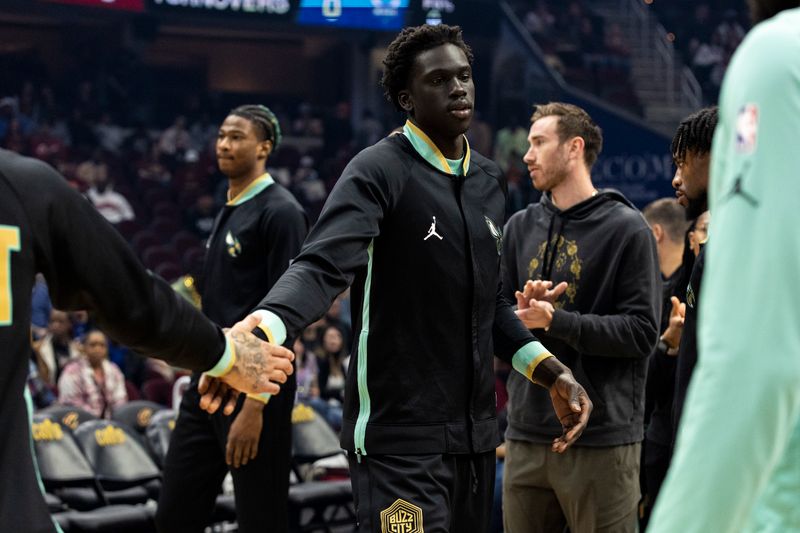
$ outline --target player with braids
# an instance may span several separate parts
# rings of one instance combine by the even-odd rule
[[[241,117],[250,121],[257,130],[258,140],[265,141],[271,141],[273,151],[277,148],[282,139],[282,132],[277,118],[271,110],[265,106],[261,105],[242,105],[230,111],[229,115]]]
[[[694,220],[708,210],[707,193],[708,195],[712,139],[717,122],[718,112],[717,107],[709,107],[690,115],[681,122],[671,144],[673,156],[677,168],[673,183],[679,203],[687,209],[687,218]],[[702,243],[701,251],[695,260],[690,277],[685,300],[686,305],[683,329],[680,342],[677,362],[673,414],[673,430],[677,429],[689,384],[697,358],[697,309],[705,260],[705,243]]]
[[[294,378],[286,383],[286,394],[270,398],[252,395],[239,397],[233,417],[204,413],[199,406],[198,385],[203,392],[207,385],[206,379],[194,373],[192,385],[184,396],[164,467],[164,483],[157,515],[157,525],[160,531],[172,533],[202,532],[210,519],[222,479],[230,469],[234,483],[238,527],[241,532],[282,532],[288,529],[288,488],[291,440],[291,415],[296,384]],[[306,215],[295,199],[266,172],[266,161],[281,139],[281,129],[275,116],[266,106],[246,105],[231,110],[219,129],[216,152],[219,168],[228,179],[228,201],[219,214],[208,242],[200,285],[203,312],[217,324],[235,323],[232,317],[246,316],[284,271],[299,250],[308,228]]]
[[[673,138],[671,146],[671,151],[676,162],[681,162],[685,160],[687,150],[699,155],[708,154],[711,150],[713,135],[716,126],[718,114],[716,107],[710,107],[699,111],[684,119],[679,126]]]

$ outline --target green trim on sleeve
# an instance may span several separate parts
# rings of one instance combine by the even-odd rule
[[[254,312],[255,315],[259,317],[261,321],[258,326],[265,334],[270,343],[278,345],[282,345],[286,341],[287,333],[285,325],[281,318],[273,312],[263,309]]]
[[[226,335],[225,342],[225,349],[222,355],[214,367],[204,373],[212,377],[219,377],[228,373],[235,362],[235,350],[230,339]]]
[[[533,382],[533,374],[536,368],[543,360],[553,356],[539,341],[533,341],[526,344],[516,352],[512,358],[512,367]]]

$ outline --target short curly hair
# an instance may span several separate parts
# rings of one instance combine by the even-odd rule
[[[389,46],[386,56],[383,61],[384,69],[381,83],[387,100],[393,104],[397,110],[402,111],[398,98],[399,92],[407,87],[414,61],[419,54],[430,49],[446,44],[452,44],[460,48],[465,54],[471,65],[474,57],[470,47],[464,42],[461,27],[443,24],[433,25],[426,24],[415,27],[409,27],[402,30]]]
[[[555,116],[559,118],[557,125],[557,131],[560,144],[574,137],[581,137],[584,141],[584,161],[587,168],[591,169],[602,150],[603,142],[602,130],[585,110],[575,105],[561,102],[551,102],[546,104],[536,105],[530,120],[531,124],[542,118],[549,116]]]

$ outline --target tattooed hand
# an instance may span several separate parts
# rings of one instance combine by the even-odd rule
[[[198,387],[201,397],[200,407],[213,414],[225,401],[224,413],[229,414],[233,409],[239,392],[277,394],[280,390],[277,383],[285,383],[288,375],[292,374],[294,354],[287,348],[263,342],[250,332],[259,325],[260,319],[254,315],[250,315],[226,331],[226,335],[234,344],[236,352],[236,361],[230,372],[217,379],[202,374]]]

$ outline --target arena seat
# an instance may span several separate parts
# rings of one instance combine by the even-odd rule
[[[54,404],[46,408],[39,410],[36,414],[46,414],[51,415],[57,419],[61,424],[74,431],[81,423],[92,420],[97,420],[96,416],[82,409],[66,405]]]
[[[314,463],[322,459],[345,454],[340,446],[338,437],[320,415],[306,404],[299,403],[293,408],[292,419],[292,466],[299,482],[290,486],[289,495],[289,522],[291,531],[308,532],[320,529],[328,531],[331,526],[341,526],[354,525],[356,519],[354,510],[351,483],[349,479],[321,481],[312,480],[315,474]]]
[[[163,409],[154,413],[145,431],[146,439],[149,450],[159,468],[163,468],[164,462],[168,449],[170,440],[177,416],[176,411],[169,409]]]
[[[148,500],[157,498],[160,487],[160,471],[151,458],[136,438],[131,435],[132,430],[127,430],[117,422],[105,420],[97,420],[84,423],[75,430],[75,437],[93,469],[110,503],[144,503]]]

